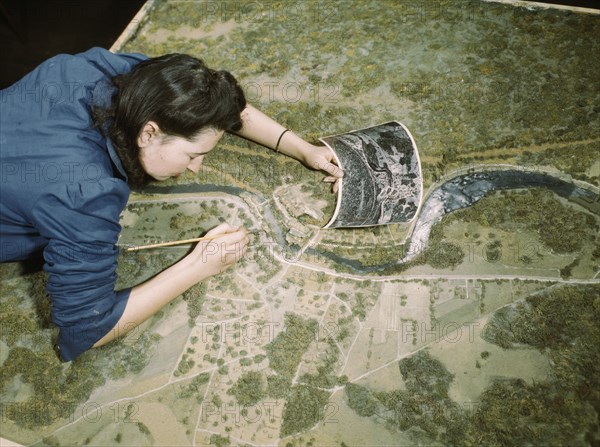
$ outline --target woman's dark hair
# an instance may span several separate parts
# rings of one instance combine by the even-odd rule
[[[129,72],[112,78],[112,82],[117,89],[108,108],[93,110],[95,125],[101,128],[108,126],[108,133],[126,170],[131,186],[139,186],[150,180],[140,163],[137,139],[147,121],[155,121],[163,133],[170,136],[178,136],[190,140],[204,128],[212,128],[225,131],[237,131],[242,128],[241,113],[247,104],[243,91],[235,79],[229,72],[209,69],[200,59],[184,54],[168,54],[141,62]]]

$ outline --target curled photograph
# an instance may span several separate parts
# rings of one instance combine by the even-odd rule
[[[339,188],[336,207],[331,219],[324,228],[361,227],[411,221],[415,217],[421,201],[423,190],[421,168],[418,151],[414,139],[406,127],[400,122],[393,121],[379,125],[319,139],[334,152],[338,165],[346,172]]]

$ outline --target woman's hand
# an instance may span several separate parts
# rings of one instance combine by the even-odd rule
[[[335,194],[339,187],[339,181],[343,176],[343,171],[337,164],[333,152],[326,146],[317,146],[307,143],[303,149],[301,159],[300,161],[309,168],[322,171],[328,174],[324,179],[325,182],[333,183],[332,189]]]
[[[325,146],[316,146],[307,142],[270,118],[248,103],[241,115],[243,126],[236,134],[275,150],[280,153],[291,157],[301,162],[309,168],[323,171],[329,175],[323,180],[333,184],[333,191],[337,193],[339,180],[343,175],[342,169],[335,163],[335,159],[331,150]]]
[[[168,303],[197,283],[226,269],[242,258],[247,248],[248,238],[247,232],[242,228],[234,228],[225,222],[209,231],[206,235],[215,239],[199,242],[190,254],[178,262],[149,280],[135,287],[131,291],[125,308],[122,315],[114,328],[93,345],[100,346],[129,331],[136,327]]]
[[[202,280],[220,273],[241,259],[246,252],[249,239],[246,231],[243,227],[235,228],[227,223],[223,223],[207,232],[206,237],[211,237],[214,239],[199,242],[191,253],[186,257],[186,261],[191,262],[198,275],[198,281]]]

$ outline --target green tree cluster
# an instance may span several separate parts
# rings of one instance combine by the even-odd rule
[[[267,378],[268,391],[268,395],[273,398],[278,399],[285,399],[288,394],[291,387],[291,378],[277,375],[269,375]]]
[[[501,250],[502,246],[502,242],[499,240],[495,240],[489,243],[485,247],[485,259],[489,262],[496,262],[500,260],[502,251]]]
[[[194,396],[196,396],[197,403],[201,403],[203,396],[199,393],[202,389],[204,384],[208,383],[210,379],[210,373],[201,373],[192,379],[188,385],[180,391],[179,396],[181,398],[188,398]]]
[[[200,282],[187,290],[183,293],[182,298],[186,302],[187,306],[188,318],[188,325],[192,328],[195,324],[195,320],[201,313],[205,298],[207,290],[207,282]]]
[[[459,246],[453,243],[444,241],[432,241],[431,238],[425,251],[425,258],[427,263],[431,266],[439,269],[454,268],[463,262],[465,255],[464,250]]]
[[[136,203],[131,203],[126,206],[126,210],[131,213],[135,214],[139,216],[144,213],[146,212],[153,207],[154,207],[154,203],[147,202],[147,203],[138,202]]]
[[[247,357],[243,357],[238,361],[240,362],[240,366],[249,366],[253,364],[253,360]]]
[[[406,389],[399,389],[387,392],[372,392],[367,388],[356,384],[348,383],[345,388],[345,393],[348,404],[356,413],[364,417],[374,417],[378,420],[385,421],[388,427],[405,431],[409,430],[426,434],[430,442],[433,440],[441,442],[454,441],[455,434],[463,429],[466,421],[457,404],[448,397],[448,390],[453,377],[439,360],[434,358],[426,351],[420,351],[412,356],[401,360],[399,364],[400,371],[405,383]]]
[[[32,337],[41,330],[37,321],[36,323],[35,313],[28,309],[24,309],[19,306],[19,301],[16,294],[0,301],[0,336],[6,343],[10,347],[14,346],[17,341]]]
[[[327,405],[330,393],[309,385],[299,385],[293,387],[290,391],[283,412],[283,418],[280,433],[281,437],[303,432],[317,424],[325,416],[325,406]]]
[[[445,217],[441,222],[432,227],[429,239],[424,250],[416,255],[410,262],[387,267],[384,271],[385,274],[399,273],[412,266],[427,264],[435,268],[442,269],[450,268],[453,269],[462,263],[465,257],[464,250],[458,245],[452,242],[448,241],[445,235],[445,226],[450,224],[449,218]]]
[[[254,405],[266,396],[267,388],[267,380],[264,374],[258,371],[250,371],[243,374],[238,380],[233,387],[228,390],[227,393],[235,396],[238,402],[242,405]]]
[[[21,401],[3,405],[3,417],[14,422],[21,427],[34,428],[51,424],[62,418],[71,418],[78,405],[86,401],[94,390],[105,383],[107,378],[116,379],[129,374],[137,374],[146,366],[155,352],[160,336],[147,332],[140,333],[135,341],[124,338],[96,349],[85,352],[65,368],[60,362],[52,348],[49,300],[45,292],[46,277],[42,271],[21,278],[30,294],[30,301],[24,304],[17,301],[18,295],[3,287],[0,308],[0,337],[10,349],[0,371],[0,390],[5,393],[8,385],[17,381],[23,386],[31,386],[31,396]],[[38,312],[32,312],[27,305],[32,301]]]
[[[185,353],[182,357],[176,369],[173,374],[176,378],[187,373],[195,366],[195,362],[192,357]]]
[[[225,437],[222,436],[218,434],[212,434],[209,441],[210,445],[214,445],[216,447],[228,447],[232,444],[231,443],[229,436]]]
[[[484,198],[470,207],[452,213],[446,217],[435,227],[448,225],[456,221],[476,222],[483,226],[493,227],[509,231],[530,231],[537,234],[543,244],[549,249],[557,253],[572,253],[580,250],[584,244],[593,244],[596,236],[600,229],[597,219],[589,213],[567,206],[553,193],[545,189],[530,189],[523,191],[503,191]]]
[[[462,438],[473,440],[475,445],[501,446],[514,445],[589,445],[585,440],[585,433],[597,423],[597,414],[591,405],[587,405],[578,399],[574,399],[571,393],[551,382],[536,382],[529,384],[521,379],[512,379],[504,381],[497,381],[484,391],[480,397],[477,408]]]
[[[306,320],[299,316],[292,313],[285,313],[285,329],[277,335],[277,337],[266,346],[266,352],[269,359],[269,365],[278,375],[291,379],[295,373],[297,367],[304,353],[309,346],[316,338],[318,331],[318,322],[312,319]]]
[[[573,270],[573,269],[579,265],[580,260],[579,258],[575,258],[572,262],[566,265],[560,269],[560,274],[561,278],[566,279],[570,278],[572,276]]]
[[[11,420],[20,426],[31,429],[51,424],[62,418],[71,418],[77,405],[87,400],[94,389],[106,382],[101,369],[97,368],[90,359],[91,355],[85,355],[74,361],[65,372],[58,361],[54,352],[49,345],[44,349],[35,351],[22,347],[15,347],[11,349],[5,361],[0,369],[0,391],[14,378],[19,376],[22,383],[30,385],[33,390],[31,397],[19,402],[3,405],[3,418]]]
[[[109,361],[107,368],[108,377],[112,379],[119,379],[131,374],[139,374],[149,362],[152,356],[156,354],[157,349],[157,345],[162,337],[158,334],[145,331],[135,340],[130,340],[126,338],[122,338],[115,342],[101,347],[102,351],[106,353],[106,357]]]
[[[301,376],[300,382],[322,388],[332,388],[340,384],[344,379],[339,377],[334,373],[339,357],[339,350],[335,342],[332,338],[328,338],[325,350],[320,356],[322,363],[318,364],[316,374],[311,374],[307,373]]]
[[[448,397],[448,389],[453,377],[441,363],[423,351],[400,361],[400,369],[406,388],[388,392],[374,392],[355,384],[347,384],[345,390],[349,406],[360,415],[386,421],[387,427],[407,431],[425,443],[439,442],[445,445],[467,446],[482,445],[498,447],[520,445],[593,445],[597,438],[598,417],[600,406],[600,352],[597,347],[600,343],[600,286],[592,285],[563,285],[530,295],[523,303],[502,308],[495,313],[481,335],[487,340],[508,349],[527,346],[534,347],[549,355],[552,372],[546,380],[528,383],[520,379],[497,379],[480,396],[476,406],[460,407]],[[482,360],[489,357],[489,350],[479,353]]]
[[[551,288],[529,297],[520,305],[506,307],[495,313],[484,329],[482,336],[487,340],[506,348],[528,345],[549,353],[555,377],[554,385],[568,397],[569,393],[574,399],[588,402],[598,411],[600,407],[600,353],[597,347],[600,345],[600,286],[593,284],[587,285],[579,284]]]
[[[382,406],[380,402],[368,388],[352,383],[348,383],[345,387],[345,392],[348,402],[349,407],[355,411],[359,415],[363,417],[368,417],[372,416],[382,409]]]
[[[598,159],[598,146],[594,143],[584,143],[573,145],[551,147],[543,151],[524,151],[518,160],[519,164],[534,166],[553,166],[562,172],[566,172],[574,177],[600,186],[600,176],[594,176],[588,175],[588,171]]]
[[[292,386],[292,379],[304,353],[312,342],[317,340],[318,332],[318,324],[316,320],[306,320],[301,317],[291,313],[285,313],[285,328],[266,348],[267,356],[271,367],[276,374],[267,376],[267,395],[272,398],[286,400],[280,433],[282,437],[301,432],[310,428],[323,418],[326,405],[330,396],[330,392],[317,388],[321,385],[344,383],[347,379],[336,377],[326,368],[337,362],[337,347],[329,349],[324,359],[326,365],[320,365],[317,375],[304,375],[302,379],[311,383],[303,383]],[[334,342],[330,339],[331,343],[335,346]]]

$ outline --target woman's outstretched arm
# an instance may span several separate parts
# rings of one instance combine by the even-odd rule
[[[248,235],[244,229],[236,229],[224,223],[208,232],[207,236],[223,235],[211,240],[198,243],[192,252],[180,261],[149,280],[133,288],[131,292],[123,314],[112,330],[94,344],[94,348],[103,345],[123,335],[136,327],[178,296],[197,283],[221,272],[239,260],[245,252],[248,241]]]
[[[334,156],[330,149],[325,146],[316,146],[307,142],[291,131],[283,132],[287,129],[248,103],[241,115],[243,124],[242,129],[236,134],[272,149],[277,147],[277,151],[283,154],[294,158],[310,168],[323,171],[329,175],[323,180],[334,183],[344,175],[342,169],[335,164]]]

